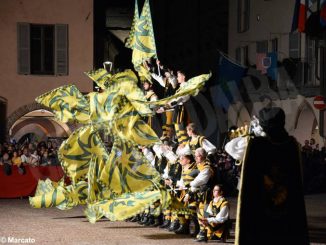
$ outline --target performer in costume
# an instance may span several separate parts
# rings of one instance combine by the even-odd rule
[[[202,148],[207,152],[208,156],[213,156],[216,152],[217,151],[216,147],[203,136],[199,135],[199,133],[196,124],[192,123],[190,123],[189,125],[188,123],[186,130],[187,130],[187,134],[190,138],[189,141],[185,144],[179,145],[179,147],[177,150],[177,154],[182,154],[183,151],[186,151],[191,150],[191,151],[194,157],[195,156],[195,152],[197,148]],[[214,157],[209,157],[209,159],[210,159]]]
[[[165,141],[164,144],[157,144],[152,147],[155,153],[155,167],[162,177],[164,184],[174,197],[175,193],[172,191],[175,187],[177,182],[180,178],[182,169],[180,165],[177,161],[178,161],[178,156],[174,153],[170,141]],[[164,221],[160,228],[168,228],[171,224],[172,219],[172,224],[176,216],[172,218],[172,208],[164,208],[163,213]]]
[[[208,217],[204,217],[201,219],[199,219],[199,223],[204,226],[207,231],[207,238],[203,237],[200,239],[196,240],[200,242],[202,241],[206,242],[208,240],[221,240],[225,242],[227,235],[228,237],[230,225],[229,218],[230,207],[228,202],[224,196],[224,192],[221,185],[215,185],[213,189],[213,200],[209,204],[206,210]]]
[[[309,241],[305,207],[302,185],[302,178],[299,146],[294,137],[288,135],[284,127],[285,123],[285,113],[281,108],[276,107],[262,109],[259,113],[259,120],[262,127],[267,136],[250,138],[242,166],[240,189],[238,204],[235,245],[243,245],[252,243],[259,244],[287,244],[308,245]]]
[[[184,155],[180,156],[180,161],[179,159],[180,164],[182,167],[182,172],[181,177],[179,181],[177,181],[176,187],[178,188],[180,192],[179,201],[183,202],[186,195],[186,189],[187,191],[190,187],[190,182],[194,180],[197,175],[199,174],[199,170],[197,169],[196,164],[192,155],[191,151],[187,151],[189,152],[184,152]],[[188,234],[189,232],[189,226],[190,216],[185,214],[176,212],[177,214],[180,226],[176,229],[174,230],[176,234]],[[186,207],[191,210],[192,210],[194,214],[196,211],[196,204],[193,200],[191,201],[185,202],[185,207]]]
[[[176,91],[178,85],[176,77],[173,74],[173,72],[163,68],[161,65],[159,60],[157,60],[157,73],[153,72],[151,72],[151,74],[152,78],[160,84],[160,86],[164,88],[164,93],[163,97],[166,98],[173,95]],[[165,122],[163,126],[162,127],[162,135],[161,139],[163,140],[171,137],[172,132],[173,128],[173,123],[172,119],[173,115],[173,108],[167,107],[168,108],[160,107],[157,111],[157,113],[161,113],[165,112]],[[162,73],[164,73],[164,76],[162,76]]]
[[[198,148],[195,152],[195,158],[198,170],[200,171],[198,175],[194,180],[190,182],[190,192],[186,196],[184,200],[186,202],[189,200],[194,199],[196,200],[197,210],[197,218],[200,219],[204,217],[204,211],[205,207],[208,203],[210,198],[209,196],[210,190],[210,182],[214,174],[211,164],[207,158],[207,152],[202,148]],[[200,230],[196,237],[197,240],[201,240],[206,237],[206,233],[204,225],[199,224],[200,226]]]
[[[187,117],[185,108],[184,104],[190,99],[190,95],[184,95],[169,102],[169,106],[174,108],[173,116],[172,120],[174,124],[176,136],[177,136],[178,142],[179,144],[183,144],[187,142],[188,140],[188,136],[187,134],[184,126],[187,121]],[[184,72],[179,70],[177,73],[177,80],[179,84],[179,88],[176,92],[178,93],[179,90],[186,86],[187,82],[186,80],[186,76]]]
[[[145,95],[146,100],[149,101],[156,101],[158,100],[158,96],[157,96],[152,88],[152,84],[148,81],[145,79],[143,82],[143,87]],[[151,117],[149,117],[147,121],[148,125],[150,125],[153,129],[153,118]],[[156,106],[152,105],[149,107],[154,110],[155,110]]]

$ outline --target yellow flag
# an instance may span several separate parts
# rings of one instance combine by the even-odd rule
[[[97,70],[88,71],[90,72],[85,72],[85,74],[95,82],[100,88],[105,89],[109,86],[110,79],[112,76],[113,75],[109,74],[107,70],[103,68],[101,68]]]
[[[128,39],[127,40],[125,46],[132,49],[135,42],[135,30],[137,23],[139,19],[138,3],[137,0],[135,0],[135,5],[134,16],[131,28]]]
[[[205,83],[211,76],[211,74],[204,74],[197,76],[190,79],[186,82],[186,85],[181,88],[173,95],[160,100],[155,101],[151,101],[141,102],[144,104],[154,105],[163,106],[167,104],[169,102],[174,99],[176,99],[182,96],[189,95],[196,96],[200,90],[201,89],[202,89],[205,84]]]
[[[139,66],[143,63],[143,61],[152,57],[156,58],[157,57],[155,40],[154,35],[153,29],[150,9],[149,0],[145,0],[141,15],[135,27],[134,42],[132,47],[133,51],[132,56],[132,62],[134,66],[137,71],[139,70]]]
[[[35,99],[38,103],[42,104],[52,109],[56,115],[57,119],[65,123],[69,122],[88,123],[90,118],[89,117],[89,103],[80,91],[73,85],[66,85],[53,90],[44,94],[40,96]]]
[[[97,133],[97,130],[92,126],[85,126],[77,130],[65,141],[64,141],[59,149],[58,154],[61,164],[64,168],[66,173],[71,179],[73,183],[76,183],[78,180],[86,178],[89,170],[90,161],[92,160],[92,156],[95,155],[99,157],[108,158],[108,155],[103,145],[100,137]]]
[[[161,198],[161,194],[160,190],[155,190],[153,191],[139,192],[129,193],[125,193],[116,198],[110,200],[98,202],[93,205],[100,214],[97,214],[97,216],[103,216],[103,215],[112,221],[124,220],[143,211],[150,207],[150,205]]]

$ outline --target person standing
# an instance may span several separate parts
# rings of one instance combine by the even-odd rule
[[[284,127],[285,123],[285,113],[281,108],[277,107],[263,108],[259,113],[259,121],[267,137],[254,137],[249,140],[241,173],[237,215],[235,245],[258,244],[285,244],[308,245],[309,241],[305,205],[302,184],[302,178],[299,145],[294,137],[288,135]]]

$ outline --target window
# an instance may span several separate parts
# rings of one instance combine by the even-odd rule
[[[249,28],[249,20],[250,14],[249,10],[250,2],[249,0],[238,0],[237,3],[237,17],[238,15],[237,24],[237,28],[239,33],[241,33],[247,31]]]
[[[300,33],[289,33],[289,57],[292,58],[296,58],[294,59],[300,58]]]
[[[42,25],[31,25],[30,28],[30,37],[31,35],[30,42],[31,62],[30,66],[31,68],[31,74],[54,74],[54,26]]]
[[[316,48],[316,41],[311,39],[308,36],[307,40],[307,44],[306,48],[307,56],[306,54],[307,60],[307,76],[306,85],[313,86],[319,86],[319,82],[316,78],[316,71],[318,74],[318,68],[317,70],[318,65],[316,61],[316,56],[315,52]]]
[[[68,26],[63,24],[49,25],[44,25],[24,23],[18,23],[17,29],[18,33],[18,74],[53,75],[68,75]]]
[[[271,51],[274,52],[278,52],[278,40],[279,39],[275,38],[271,40]]]
[[[249,65],[248,57],[249,51],[249,47],[247,46],[243,46],[245,47],[238,47],[236,50],[236,60],[239,64],[247,66]]]

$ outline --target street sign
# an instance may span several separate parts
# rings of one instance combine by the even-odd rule
[[[318,95],[317,97],[316,95],[313,101],[313,104],[315,108],[319,110],[323,110],[326,109],[325,97]]]

